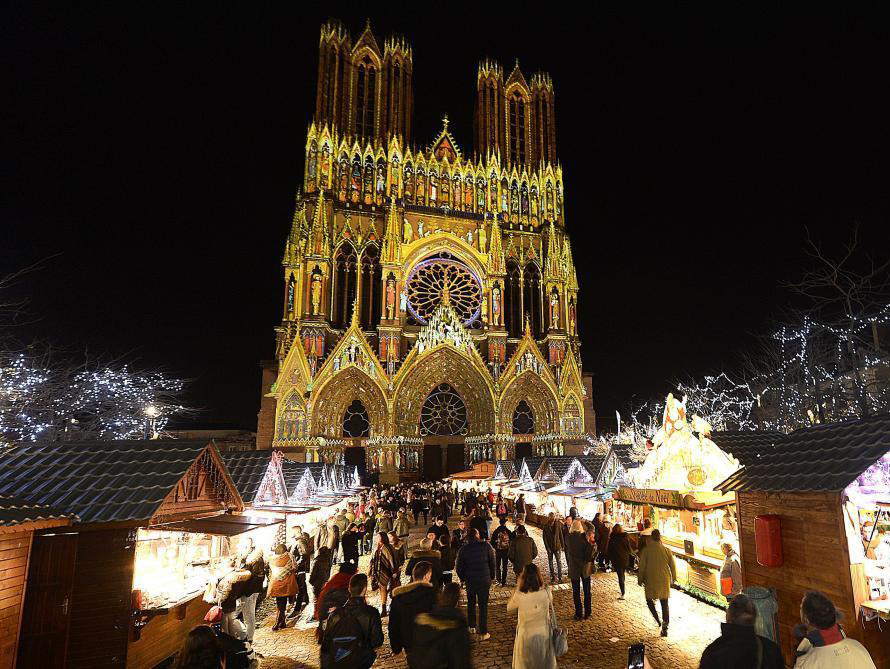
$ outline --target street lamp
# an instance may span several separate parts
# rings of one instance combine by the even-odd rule
[[[143,410],[145,417],[145,421],[143,435],[144,439],[148,439],[150,434],[152,439],[156,437],[155,428],[155,420],[160,414],[158,408],[152,405],[147,405]]]

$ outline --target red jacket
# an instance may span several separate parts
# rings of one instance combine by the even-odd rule
[[[320,592],[315,604],[315,618],[319,617],[321,603],[324,599],[326,594],[330,591],[339,589],[348,590],[350,580],[353,574],[345,572],[338,572],[327,581]]]

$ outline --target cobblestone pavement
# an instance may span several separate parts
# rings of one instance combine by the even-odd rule
[[[618,602],[618,585],[615,573],[597,573],[592,578],[593,615],[587,621],[575,621],[571,589],[564,572],[564,582],[554,586],[554,602],[559,624],[568,630],[568,654],[558,659],[558,666],[568,668],[620,669],[626,667],[627,647],[634,643],[645,642],[647,656],[653,669],[694,669],[698,667],[698,659],[707,644],[719,635],[722,612],[677,590],[672,591],[670,637],[660,638],[658,628],[647,609],[641,588],[636,585],[635,574],[627,574],[627,600]],[[319,668],[318,647],[314,638],[314,627],[298,622],[279,632],[272,632],[274,603],[266,601],[260,611],[266,614],[255,635],[255,648],[263,657],[261,669]],[[510,668],[516,623],[516,612],[507,612],[506,603],[514,590],[514,576],[510,573],[506,589],[493,584],[489,606],[489,628],[491,639],[481,642],[473,638],[473,659],[475,669]],[[378,651],[377,667],[392,669],[407,667],[404,654],[392,656],[386,631],[388,619],[384,619],[385,643]],[[529,534],[537,541],[539,554],[536,562],[544,574],[549,574],[541,531],[529,525]],[[414,527],[411,532],[410,549],[423,535],[424,527]],[[368,555],[360,558],[360,570],[367,573]],[[371,605],[379,605],[379,598],[375,595],[368,598]],[[456,518],[452,518],[449,527],[456,527]]]

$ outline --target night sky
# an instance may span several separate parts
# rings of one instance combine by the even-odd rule
[[[378,39],[401,31],[414,47],[415,142],[430,143],[446,111],[461,149],[471,152],[476,63],[484,56],[495,57],[509,73],[516,56],[527,76],[539,68],[551,72],[556,92],[557,150],[564,168],[567,218],[582,291],[580,310],[584,367],[595,374],[595,406],[604,423],[614,426],[614,411],[632,399],[666,394],[673,380],[734,367],[740,354],[790,300],[782,284],[803,272],[806,229],[827,248],[839,247],[857,222],[867,245],[881,255],[890,254],[888,17],[836,4],[843,13],[813,15],[813,3],[795,15],[717,3],[666,10],[600,11],[582,16],[558,3],[478,3],[413,3],[440,12],[437,16],[399,8],[397,3],[47,3],[7,3],[0,34],[5,57],[3,183],[0,205],[0,275],[39,262],[42,268],[23,279],[15,293],[29,297],[32,323],[20,331],[21,337],[44,337],[61,346],[123,356],[191,380],[188,402],[203,409],[197,425],[255,428],[261,358],[271,358],[282,293],[280,260],[302,171],[305,134],[314,107],[319,25],[328,15],[342,19],[356,39],[369,16]]]

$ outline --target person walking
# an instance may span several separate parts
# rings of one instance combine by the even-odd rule
[[[381,511],[378,515],[377,519],[376,530],[377,533],[385,532],[387,533],[393,529],[392,519],[389,511]]]
[[[447,583],[452,581],[452,574],[454,567],[457,553],[452,550],[450,542],[450,533],[444,533],[433,543],[434,548],[440,552],[443,573],[442,578],[443,583]]]
[[[412,573],[412,581],[393,590],[388,627],[390,644],[394,655],[399,655],[404,649],[409,656],[413,643],[415,624],[415,619],[418,614],[431,611],[435,603],[436,591],[432,584],[432,565],[424,560],[416,564]]]
[[[656,622],[661,626],[661,636],[667,637],[669,622],[669,600],[672,583],[676,580],[676,566],[672,552],[662,544],[659,530],[653,530],[649,536],[645,547],[641,553],[638,571],[638,584],[644,586],[647,605]],[[662,617],[660,620],[655,607],[655,599],[660,601]]]
[[[311,568],[312,551],[311,540],[308,534],[303,531],[301,526],[293,526],[293,542],[291,551],[297,565],[297,572],[298,594],[288,617],[295,617],[303,607],[307,606],[310,601],[307,582],[307,577]]]
[[[609,566],[610,562],[607,553],[608,543],[611,531],[611,525],[608,519],[602,519],[597,529],[596,539],[597,555],[597,560],[602,571],[609,571]]]
[[[452,531],[451,545],[453,552],[457,553],[467,540],[468,536],[468,532],[465,519],[460,519],[458,523],[458,527]]]
[[[513,514],[514,518],[514,523],[520,524],[524,524],[526,513],[526,506],[524,494],[520,494],[514,505],[514,510]]]
[[[404,511],[402,510],[397,512],[397,517],[393,525],[393,529],[400,540],[406,543],[408,539],[410,530],[410,525]]]
[[[809,591],[803,596],[800,607],[802,624],[795,627],[791,633],[799,642],[796,651],[797,658],[793,669],[875,669],[875,665],[867,649],[857,640],[848,638],[839,623],[839,615],[832,601],[822,593],[817,591]]]
[[[584,599],[583,604],[583,618],[589,618],[591,614],[591,585],[590,578],[592,571],[594,555],[594,546],[587,541],[582,522],[577,519],[573,521],[566,548],[567,565],[568,575],[572,584],[573,598],[576,620],[582,620],[582,610],[581,591],[583,586]]]
[[[331,558],[331,549],[326,545],[322,545],[319,549],[312,566],[309,578],[309,583],[312,588],[313,594],[313,601],[317,603],[321,591],[325,584],[329,580],[332,565]]]
[[[349,597],[349,582],[357,570],[357,566],[350,562],[344,562],[339,566],[338,570],[324,585],[320,591],[314,607],[314,618],[319,621],[319,629],[323,631],[323,626],[331,611],[345,604]]]
[[[496,559],[496,574],[498,583],[502,586],[506,586],[507,576],[507,569],[509,561],[509,550],[514,538],[514,533],[506,527],[507,518],[504,516],[499,518],[499,527],[493,531],[491,539],[491,543],[495,551]]]
[[[397,566],[400,573],[407,560],[407,538],[404,542],[399,538],[394,530],[389,532],[390,545],[392,546],[397,558]]]
[[[540,571],[535,564],[531,563],[524,567],[517,581],[517,587],[507,605],[507,611],[518,610],[518,622],[513,650],[512,669],[555,669],[557,665],[552,641],[551,622],[552,595],[550,589],[544,586]]]
[[[700,659],[699,669],[784,669],[784,659],[778,645],[771,640],[756,634],[754,627],[757,617],[756,608],[749,598],[740,594],[732,599],[726,613],[726,623],[721,623],[721,636],[707,646]]]
[[[360,539],[357,526],[353,523],[348,526],[342,537],[341,542],[342,546],[344,562],[352,562],[357,565],[359,556],[359,547]]]
[[[266,597],[275,598],[277,609],[277,616],[273,631],[277,631],[286,627],[286,618],[285,613],[288,599],[297,594],[296,564],[292,555],[287,550],[284,544],[278,544],[274,550],[274,554],[269,561],[269,583]]]
[[[548,520],[543,529],[543,537],[545,548],[547,555],[551,582],[561,582],[562,578],[562,565],[561,554],[563,550],[563,525],[553,512],[548,513]],[[556,564],[556,576],[554,572],[554,559]]]
[[[729,600],[741,593],[743,585],[742,580],[742,571],[740,559],[732,544],[725,542],[721,544],[721,549],[725,557],[724,561],[720,574],[721,593]]]
[[[518,582],[518,578],[527,564],[531,564],[538,554],[536,543],[532,538],[528,536],[526,528],[523,525],[516,528],[515,535],[508,551],[508,557],[513,565],[513,570]]]
[[[372,590],[378,591],[380,596],[381,612],[382,617],[387,617],[387,601],[390,590],[398,585],[399,578],[398,567],[398,559],[393,548],[390,544],[388,534],[382,531],[378,533],[378,544],[370,563],[369,576]]]
[[[491,583],[495,576],[495,555],[492,546],[487,542],[480,541],[478,530],[470,529],[468,542],[462,547],[457,557],[457,571],[459,579],[466,584],[468,619],[469,628],[471,633],[476,631],[477,612],[476,607],[478,602],[478,614],[479,625],[478,630],[481,640],[486,640],[490,638],[487,625],[489,592]]]
[[[241,563],[242,568],[250,571],[250,576],[244,586],[238,599],[236,611],[240,611],[246,628],[246,639],[249,643],[253,643],[256,624],[256,606],[258,597],[263,588],[266,564],[263,555],[263,551],[255,546],[253,539],[248,537],[242,552]]]
[[[365,574],[357,573],[351,577],[349,585],[349,598],[345,604],[330,615],[321,641],[320,659],[321,669],[332,669],[342,666],[358,669],[370,669],[376,659],[375,649],[381,647],[384,641],[381,617],[377,609],[367,604],[366,597],[368,586],[368,578]]]
[[[436,603],[428,613],[421,613],[416,616],[412,648],[408,650],[407,656],[409,669],[472,669],[470,645],[470,631],[465,617],[458,607],[461,587],[456,583],[449,583],[437,594]]]
[[[470,528],[475,528],[478,532],[481,540],[485,541],[489,541],[489,534],[488,521],[486,517],[486,513],[484,507],[477,505],[472,512],[470,520]]]
[[[628,535],[624,531],[621,523],[617,523],[612,527],[607,544],[607,554],[610,562],[617,575],[620,593],[619,600],[625,600],[625,572],[629,567],[632,554]]]
[[[415,567],[419,562],[424,561],[428,562],[432,565],[433,573],[431,580],[434,588],[438,589],[442,582],[443,567],[441,557],[441,553],[437,550],[433,549],[433,541],[428,538],[423,538],[419,544],[419,548],[412,552],[406,568],[406,574],[412,574]]]
[[[445,523],[446,519],[442,516],[436,516],[434,524],[430,526],[427,532],[434,534],[436,541],[443,534],[447,534],[449,531],[447,526]]]

